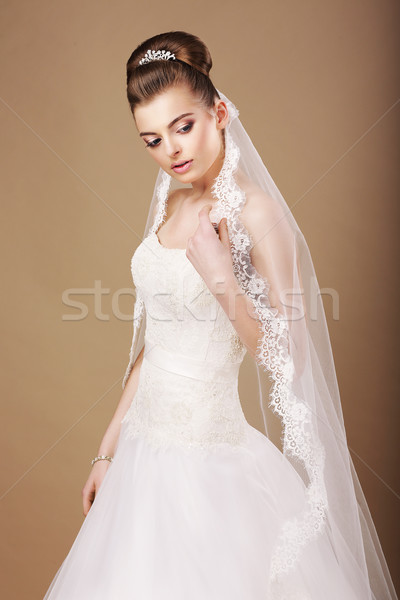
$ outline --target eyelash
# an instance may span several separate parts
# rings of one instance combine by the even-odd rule
[[[182,132],[185,133],[183,134],[190,132],[194,124],[195,123],[191,122],[183,126],[182,128],[178,129],[178,132],[182,130],[187,127],[190,128]],[[161,138],[157,138],[157,139],[150,142],[146,144],[146,147],[155,147],[159,144],[155,144],[154,142]]]

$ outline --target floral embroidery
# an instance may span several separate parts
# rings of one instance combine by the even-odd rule
[[[154,448],[165,449],[171,446],[178,446],[187,453],[195,449],[201,456],[206,456],[211,452],[219,450],[224,446],[233,452],[246,445],[248,425],[240,403],[237,388],[237,381],[204,381],[178,375],[160,369],[144,359],[141,367],[140,382],[132,403],[122,421],[127,426],[123,434],[128,438],[143,435]]]
[[[122,422],[126,424],[125,433],[127,437],[142,435],[156,448],[165,449],[172,445],[179,445],[185,452],[195,449],[203,455],[224,447],[233,451],[245,445],[248,426],[239,400],[237,376],[209,381],[187,377],[161,369],[151,363],[151,348],[158,345],[177,356],[186,356],[203,364],[208,361],[214,366],[240,362],[246,352],[232,324],[216,299],[211,293],[203,298],[205,284],[183,252],[177,252],[159,245],[154,234],[150,234],[137,249],[131,262],[133,280],[140,292],[146,315],[145,341],[147,350],[141,368],[138,388],[134,398]]]
[[[131,346],[129,356],[129,363],[123,378],[122,387],[124,388],[131,372],[133,367],[134,361],[134,351],[137,339],[137,335],[142,322],[143,317],[144,313],[144,304],[139,289],[136,292],[136,299],[134,304],[133,323],[133,334]]]
[[[229,359],[233,362],[236,362],[238,359],[243,357],[244,350],[244,346],[239,336],[235,332],[230,339],[230,349],[228,355]]]
[[[245,201],[245,194],[236,183],[233,175],[238,166],[240,152],[226,128],[226,154],[223,166],[211,191],[218,201],[213,211],[217,218],[226,217],[231,244],[234,273],[240,285],[252,301],[260,326],[260,336],[256,356],[256,364],[268,373],[272,383],[269,406],[281,419],[283,427],[283,452],[301,462],[310,478],[306,491],[306,506],[299,516],[286,521],[282,527],[271,563],[271,582],[278,590],[281,577],[295,565],[302,548],[325,527],[327,502],[324,480],[325,453],[316,433],[311,431],[312,422],[310,409],[292,390],[294,367],[289,351],[289,333],[287,324],[269,302],[269,282],[256,271],[250,259],[251,237],[239,217]],[[167,387],[164,373],[158,381],[155,375],[141,375],[141,385],[124,420],[128,422],[130,434],[142,433],[148,436],[156,446],[164,447],[172,442],[180,444],[187,449],[193,446],[209,450],[223,440],[234,447],[245,438],[236,391],[227,388],[226,382],[218,389],[219,382],[195,384],[184,389],[188,398],[197,398],[195,403],[174,403],[172,398],[154,408],[151,404]],[[179,337],[175,322],[161,334],[161,343],[178,344],[187,351],[200,353],[207,350],[199,336],[199,324],[188,321],[185,325],[185,338]],[[165,218],[166,200],[171,178],[164,172],[158,190],[157,216],[149,233],[155,232]],[[232,336],[232,331],[224,330],[225,324],[217,323],[213,331],[205,330],[209,335],[227,335],[228,346],[222,342],[226,352],[222,360],[231,360],[236,352],[240,355],[238,342]],[[143,314],[143,299],[138,295],[134,312],[140,317],[135,322],[131,353]],[[170,253],[171,261],[184,259],[185,253]],[[205,421],[201,409],[210,411]],[[174,397],[183,398],[181,389]],[[146,328],[151,334],[151,323]],[[154,302],[152,308],[161,308]],[[218,423],[226,425],[219,430]],[[146,311],[150,303],[146,298]]]
[[[289,345],[289,333],[287,324],[276,309],[271,306],[269,300],[269,282],[257,272],[251,261],[249,249],[253,246],[251,236],[238,217],[246,200],[245,194],[237,184],[233,175],[238,165],[240,152],[227,129],[226,134],[226,156],[223,167],[212,188],[213,195],[218,198],[218,214],[227,218],[233,261],[234,272],[240,285],[252,300],[260,327],[260,335],[256,356],[256,364],[267,372],[272,382],[269,406],[280,416],[283,427],[283,452],[301,461],[304,465],[309,478],[309,484],[307,488],[307,504],[300,516],[286,522],[283,527],[271,562],[271,581],[278,581],[280,575],[288,572],[296,562],[302,548],[324,528],[326,520],[327,501],[324,474],[325,451],[316,434],[310,432],[311,410],[292,392],[292,385],[294,368],[293,361],[288,351]]]

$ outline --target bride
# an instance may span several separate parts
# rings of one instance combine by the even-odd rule
[[[397,598],[382,549],[348,449],[333,358],[320,292],[308,247],[296,221],[239,120],[237,108],[213,84],[209,76],[212,63],[208,48],[194,35],[176,30],[151,37],[136,48],[127,62],[127,95],[134,122],[147,154],[160,166],[144,234],[132,257],[131,268],[136,291],[132,343],[120,401],[104,436],[82,492],[85,520],[69,552],[52,581],[44,600],[333,600],[380,600]],[[239,368],[247,351],[255,362],[265,434],[251,426],[244,417],[238,392]],[[268,437],[267,417],[272,411],[282,422],[281,450]]]

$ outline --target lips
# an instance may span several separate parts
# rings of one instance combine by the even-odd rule
[[[183,173],[187,171],[190,167],[193,161],[192,160],[185,161],[181,161],[173,164],[171,167],[175,172],[179,173]]]
[[[171,168],[180,167],[187,163],[188,162],[190,161],[181,161],[176,163],[175,163],[171,165]]]

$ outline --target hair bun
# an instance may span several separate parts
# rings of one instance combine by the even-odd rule
[[[140,44],[131,55],[127,63],[127,93],[132,113],[137,105],[147,101],[165,89],[180,83],[186,83],[207,107],[212,106],[215,98],[219,95],[210,79],[209,74],[213,64],[210,52],[202,40],[195,35],[182,31],[170,31],[153,36]],[[149,51],[163,53],[163,57],[169,53],[173,54],[176,59],[164,58],[142,62],[141,61]]]
[[[139,46],[135,51],[136,54],[140,47],[143,57],[148,50],[161,51],[168,51],[175,55],[176,59],[191,66],[208,77],[212,66],[212,60],[211,55],[206,45],[196,36],[183,31],[171,31],[154,36],[148,39]]]

